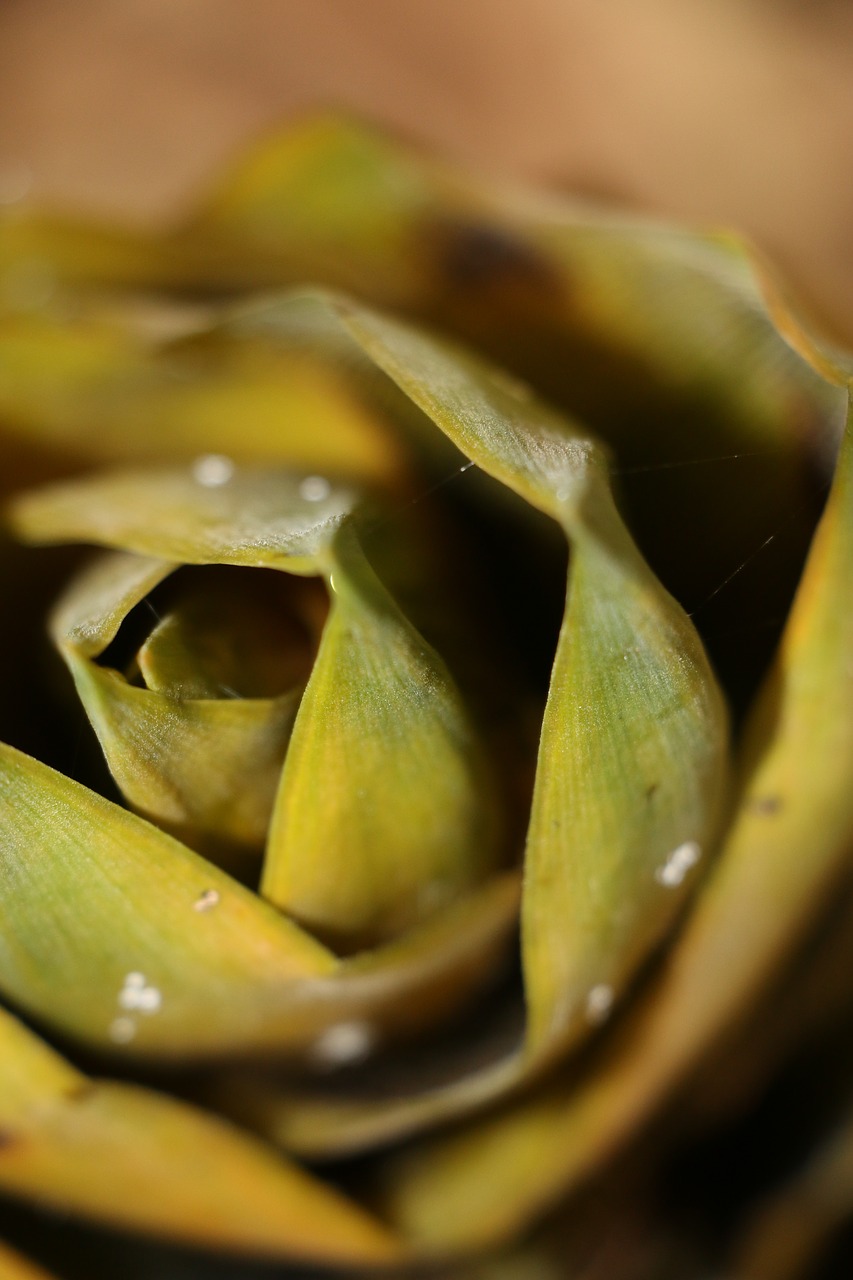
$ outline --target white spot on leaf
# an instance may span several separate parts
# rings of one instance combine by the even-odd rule
[[[686,841],[670,853],[663,865],[655,871],[655,878],[658,883],[666,887],[676,887],[680,886],[686,875],[699,861],[701,857],[701,849],[696,841]]]
[[[192,464],[192,475],[196,482],[204,487],[220,487],[226,484],[232,479],[235,469],[233,461],[225,455],[215,454],[200,455]]]
[[[220,895],[218,891],[214,889],[207,889],[196,900],[193,905],[193,910],[199,913],[207,912],[217,906],[220,900]]]
[[[329,1070],[363,1061],[370,1054],[375,1042],[375,1034],[373,1028],[366,1022],[354,1021],[340,1023],[330,1027],[320,1036],[311,1048],[309,1056],[314,1065]]]
[[[132,1018],[123,1016],[114,1019],[109,1028],[109,1033],[110,1039],[116,1043],[125,1044],[131,1041],[136,1035],[136,1024]]]
[[[589,992],[586,999],[585,1007],[586,1017],[589,1022],[595,1025],[601,1024],[609,1017],[614,1001],[614,992],[612,987],[606,984],[597,984]]]
[[[317,475],[313,475],[305,478],[301,483],[299,487],[300,496],[306,501],[319,502],[328,498],[331,492],[331,486],[327,478]]]

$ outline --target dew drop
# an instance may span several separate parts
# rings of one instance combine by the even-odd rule
[[[201,486],[214,488],[226,485],[233,477],[235,468],[232,460],[225,455],[217,454],[206,454],[196,459],[192,465],[192,474],[195,481]]]
[[[333,1070],[338,1067],[355,1064],[362,1061],[370,1054],[376,1039],[373,1028],[366,1022],[354,1021],[339,1023],[328,1028],[314,1043],[309,1052],[309,1056],[314,1065],[327,1070]]]
[[[688,872],[697,864],[701,857],[701,849],[697,842],[691,840],[683,843],[671,852],[662,866],[655,871],[655,878],[658,883],[666,887],[676,887],[680,886]]]
[[[218,891],[214,889],[209,889],[202,892],[193,905],[193,910],[199,913],[207,912],[217,906],[220,900],[220,895]]]
[[[109,1038],[116,1043],[125,1044],[129,1042],[135,1037],[137,1029],[136,1024],[132,1018],[121,1016],[114,1019],[110,1025],[109,1030]]]
[[[300,484],[299,489],[300,496],[306,501],[313,502],[319,502],[328,498],[331,492],[331,485],[325,477],[317,475],[313,475],[305,478]]]
[[[612,987],[607,984],[597,984],[588,992],[585,1004],[585,1010],[587,1021],[594,1025],[598,1025],[606,1021],[610,1014],[614,1003],[614,992]]]

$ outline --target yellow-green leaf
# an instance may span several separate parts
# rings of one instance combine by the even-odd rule
[[[304,487],[307,477],[280,468],[234,467],[225,459],[203,459],[194,468],[113,472],[50,486],[17,499],[11,513],[18,534],[33,542],[90,542],[183,564],[222,564],[283,569],[292,573],[317,574],[327,562],[327,550],[336,528],[353,507],[356,496],[351,488],[329,484],[316,500]]]
[[[9,747],[0,745],[0,919],[0,991],[37,1017],[78,1040],[134,1055],[181,1060],[278,1052],[306,1052],[330,1026],[355,1020],[366,1024],[371,1043],[428,1024],[462,1003],[490,977],[486,963],[505,947],[518,900],[513,878],[495,878],[445,909],[398,942],[343,963],[276,910],[155,827]]]
[[[523,945],[531,1046],[576,1035],[584,1020],[598,1021],[674,918],[697,862],[712,851],[719,827],[727,773],[727,740],[725,707],[694,627],[641,559],[610,497],[605,456],[596,441],[519,391],[484,364],[400,325],[343,303],[344,321],[369,353],[474,462],[561,523],[571,551],[566,609],[543,726],[531,822],[526,846]]]
[[[205,312],[184,322],[180,307],[173,314],[164,304],[163,335],[128,303],[124,309],[75,316],[0,316],[0,408],[4,433],[21,443],[52,451],[54,468],[64,460],[66,467],[93,461],[111,462],[180,460],[222,454],[240,461],[277,460],[308,471],[351,475],[370,481],[385,481],[401,472],[404,454],[400,443],[388,429],[387,416],[329,361],[304,348],[238,334],[227,311]],[[170,336],[169,323],[179,330],[182,322],[191,330],[188,335]]]
[[[135,655],[145,680],[141,688],[101,661],[123,618],[174,572],[174,565],[126,553],[114,553],[92,563],[72,584],[53,613],[52,630],[120,789],[136,809],[203,851],[229,857],[229,848],[262,851],[293,719],[310,662],[310,650],[286,629],[270,604],[259,617],[252,595],[234,596],[234,581],[206,580],[195,588],[200,594],[178,597],[176,610],[162,619],[152,612],[153,633]],[[251,681],[281,681],[276,696],[240,696]],[[299,652],[285,653],[288,638]]]
[[[498,852],[497,799],[477,736],[447,668],[400,611],[370,567],[351,527],[344,527],[332,544],[331,611],[313,670],[297,716],[273,820],[261,889],[265,896],[313,929],[351,949],[404,931],[484,878],[494,868]]]
[[[272,828],[262,884],[263,894],[349,951],[399,934],[481,881],[500,856],[498,803],[475,731],[445,664],[402,614],[367,563],[353,528],[341,525],[356,499],[350,490],[314,489],[318,478],[240,467],[213,485],[190,472],[119,473],[53,487],[17,500],[12,518],[30,540],[90,540],[176,561],[270,567],[306,574],[325,572],[333,599],[315,667],[299,711]],[[259,712],[244,701],[181,703],[126,685],[120,675],[71,655],[74,674],[118,781],[133,804],[179,830],[200,821],[210,832],[256,766],[274,774],[289,707],[280,703]],[[81,629],[75,609],[91,613],[85,581],[80,602],[63,605],[60,633]],[[221,757],[209,776],[202,763],[214,748],[211,729],[224,731]],[[240,834],[246,816],[238,804],[224,835]],[[121,582],[118,591],[130,605],[142,598],[147,580],[142,574],[140,592],[129,595]],[[199,774],[206,789],[199,802],[194,797]],[[248,749],[257,728],[259,755]],[[281,733],[267,733],[272,717]]]
[[[283,1095],[274,1126],[294,1147],[314,1153],[368,1145],[481,1105],[518,1084],[604,1022],[640,966],[673,923],[702,861],[710,858],[718,838],[728,774],[727,718],[723,701],[693,625],[647,567],[623,524],[610,494],[606,457],[598,442],[470,356],[348,302],[337,304],[345,323],[366,350],[471,460],[559,522],[571,546],[566,606],[543,724],[525,860],[522,912],[522,953],[528,1024],[524,1042],[514,1054],[444,1087],[387,1101]]]
[[[828,507],[817,533],[777,659],[747,735],[740,805],[716,866],[658,977],[615,1037],[589,1063],[581,1080],[561,1079],[498,1114],[387,1166],[388,1206],[395,1222],[411,1235],[440,1248],[507,1237],[615,1152],[728,1029],[742,1020],[817,915],[833,885],[848,870],[853,816],[853,722],[848,711],[853,700],[853,616],[838,604],[853,591],[853,422],[850,418]]]
[[[401,1254],[400,1246],[381,1224],[344,1197],[226,1123],[164,1095],[130,1085],[90,1081],[4,1011],[0,1010],[0,1187],[6,1193],[101,1222],[211,1248],[342,1264],[389,1262]]]

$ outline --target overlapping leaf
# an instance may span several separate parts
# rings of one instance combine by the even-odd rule
[[[598,444],[475,361],[411,330],[345,303],[340,312],[357,341],[473,461],[561,523],[571,547],[567,603],[542,730],[532,814],[527,839],[522,917],[523,961],[528,1020],[525,1043],[514,1056],[437,1091],[387,1103],[299,1098],[282,1106],[275,1128],[291,1145],[313,1151],[351,1147],[416,1128],[495,1096],[578,1041],[608,1016],[643,960],[670,927],[699,864],[713,850],[724,800],[727,764],[726,714],[715,681],[691,623],[645,565],[619,518],[608,487],[606,458]]]
[[[273,347],[256,335],[244,340],[229,324],[228,315],[207,308],[198,313],[165,304],[151,317],[134,303],[109,309],[87,306],[79,315],[0,315],[0,420],[15,450],[38,449],[47,475],[93,462],[188,460],[220,453],[243,461],[284,459],[290,466],[336,475],[353,475],[368,481],[385,481],[401,472],[406,455],[385,414],[350,377],[305,349]]]
[[[23,499],[16,508],[18,525],[32,538],[77,538],[135,550],[141,558],[106,561],[64,604],[55,624],[107,747],[133,777],[175,738],[170,721],[187,709],[154,693],[150,737],[140,739],[138,714],[129,743],[116,740],[116,708],[147,693],[124,686],[123,701],[103,709],[102,692],[119,678],[91,661],[115,632],[122,616],[177,560],[271,567],[332,577],[343,641],[334,633],[318,669],[343,717],[373,738],[391,709],[401,736],[376,758],[361,752],[359,789],[370,795],[351,799],[367,811],[360,846],[348,813],[323,797],[336,792],[337,723],[309,698],[296,722],[315,757],[310,776],[284,781],[287,823],[275,826],[268,856],[273,894],[282,857],[306,886],[314,872],[317,832],[301,828],[298,813],[325,813],[323,874],[330,893],[359,892],[370,923],[390,912],[394,931],[425,921],[421,933],[342,967],[307,934],[156,831],[21,756],[7,755],[8,787],[28,777],[30,802],[9,815],[4,861],[11,891],[2,986],[16,999],[73,1033],[98,1042],[115,1033],[115,1002],[131,999],[124,987],[126,973],[139,973],[163,998],[156,1017],[133,1020],[133,1051],[174,1055],[307,1045],[322,1029],[345,1017],[375,1016],[407,1023],[432,1016],[430,991],[452,1001],[483,979],[474,970],[482,948],[488,955],[510,922],[515,893],[511,878],[476,887],[495,860],[494,819],[477,746],[458,695],[440,660],[406,622],[366,565],[351,530],[341,531],[353,495],[337,489],[316,500],[292,474],[240,469],[226,485],[206,486],[189,473],[122,474],[63,486]],[[351,672],[346,666],[347,632],[370,641],[373,668]],[[50,939],[50,918],[60,936],[71,926],[74,892],[88,878],[85,912],[64,948]],[[441,815],[439,826],[410,827],[407,812],[418,794]],[[40,851],[41,869],[19,879],[21,852],[29,840]],[[425,955],[430,946],[443,947],[458,918],[468,920],[468,935],[443,954]],[[403,991],[410,981],[424,988],[420,1009],[405,1013]],[[388,768],[411,778],[404,796],[385,785]],[[402,883],[391,862],[402,838],[409,856]],[[50,989],[59,980],[74,996],[51,1010]],[[444,902],[428,895],[436,879],[443,879]],[[376,822],[388,824],[380,848],[375,848]],[[240,913],[247,913],[245,947],[239,941]],[[313,990],[303,979],[335,978]],[[461,985],[454,995],[448,983],[455,972]],[[333,933],[334,917],[320,920]],[[226,1001],[223,984],[236,987]]]
[[[316,930],[354,946],[399,933],[469,889],[493,869],[499,852],[500,812],[483,755],[448,670],[401,613],[369,565],[349,526],[334,539],[331,613],[295,725],[270,832],[261,893]]]
[[[260,645],[291,638],[276,616],[249,608],[253,599],[233,598],[233,583],[225,582],[230,591],[212,597],[209,586],[183,606],[180,598],[165,619],[159,619],[152,603],[154,633],[136,656],[145,679],[142,687],[100,660],[128,613],[174,572],[176,566],[154,559],[118,553],[96,562],[72,584],[55,613],[52,628],[119,787],[135,808],[207,854],[263,848],[282,763],[306,673],[298,660],[288,666],[283,654],[267,655]],[[244,696],[228,682],[237,682],[244,692],[255,676],[264,695]],[[280,677],[280,688],[264,689],[270,677]],[[265,656],[273,671],[253,670],[253,659],[262,668]]]
[[[0,865],[4,882],[0,985],[10,998],[65,1033],[105,1047],[132,1044],[133,1054],[182,1059],[213,1055],[307,1049],[328,1026],[352,1019],[368,1023],[372,1039],[442,1017],[482,983],[512,921],[518,898],[512,877],[497,877],[414,929],[406,938],[345,964],[270,906],[161,831],[7,746],[0,748],[0,793],[3,815]]]
[[[440,1248],[505,1237],[595,1168],[642,1123],[717,1039],[744,1015],[805,930],[848,863],[853,804],[849,781],[853,764],[853,727],[850,720],[852,619],[837,603],[847,597],[853,577],[853,424],[846,435],[830,501],[820,526],[776,663],[748,734],[740,805],[716,867],[660,975],[615,1038],[590,1065],[582,1081],[559,1081],[476,1126],[419,1151],[411,1162],[390,1162],[388,1203],[395,1221],[409,1233]]]
[[[223,1122],[164,1095],[130,1085],[91,1081],[10,1016],[0,1009],[0,1187],[7,1193],[119,1226],[183,1241],[256,1255],[293,1256],[329,1263],[388,1263],[402,1252],[391,1233],[344,1197]]]
[[[0,225],[0,283],[8,361],[0,366],[0,408],[17,439],[46,444],[56,473],[94,457],[263,457],[359,480],[393,480],[429,417],[469,459],[559,523],[571,547],[566,604],[542,731],[521,908],[528,1032],[514,1053],[447,1086],[377,1103],[341,1090],[336,1100],[269,1091],[262,1124],[286,1144],[313,1153],[359,1148],[465,1112],[529,1081],[603,1022],[667,932],[717,840],[725,779],[725,716],[694,628],[647,567],[613,506],[606,454],[593,439],[472,358],[354,305],[274,299],[192,321],[181,337],[143,337],[123,301],[113,317],[89,300],[70,316],[67,284],[224,289],[313,278],[416,313],[499,359],[618,445],[632,527],[663,581],[700,603],[769,536],[786,544],[785,567],[730,593],[740,623],[773,615],[785,598],[815,503],[814,476],[831,452],[837,395],[782,344],[756,291],[748,258],[733,241],[549,210],[473,189],[361,128],[322,121],[262,148],[182,225],[159,240],[25,216]],[[91,708],[117,693],[100,659],[121,619],[176,561],[262,565],[334,579],[330,619],[293,739],[267,859],[266,893],[345,950],[407,930],[402,938],[346,962],[169,838],[5,747],[0,758],[7,799],[0,853],[6,884],[0,984],[20,1005],[71,1034],[157,1056],[304,1050],[338,1029],[370,1042],[443,1016],[475,988],[496,955],[517,901],[512,876],[472,886],[494,866],[493,813],[477,747],[445,666],[424,646],[365,561],[334,482],[327,524],[282,511],[280,478],[250,480],[257,521],[239,516],[244,470],[210,493],[185,473],[100,482],[19,509],[37,536],[99,541],[152,559],[104,570],[105,595],[91,579],[58,629]],[[387,1163],[384,1208],[419,1253],[502,1240],[611,1154],[761,993],[835,881],[853,819],[844,789],[853,761],[844,709],[853,635],[836,602],[850,594],[850,442],[781,653],[746,746],[741,802],[722,857],[664,968],[617,1031],[575,1067],[495,1114]],[[167,698],[187,675],[184,646],[199,641],[188,600],[143,646],[149,678]],[[841,381],[833,347],[818,342],[775,301],[773,317],[821,372]],[[407,419],[404,401],[358,390],[373,360],[423,412]],[[746,693],[763,654],[743,655],[727,671],[736,700]],[[437,753],[445,781],[432,813],[416,777]],[[313,779],[346,780],[340,809],[322,807]],[[405,749],[392,762],[364,749],[380,729]],[[412,877],[400,886],[388,834],[397,828]],[[406,450],[386,446],[389,415],[407,436]],[[405,843],[417,812],[423,859]],[[455,813],[445,828],[436,820],[446,799]],[[331,849],[334,882],[317,869]],[[430,916],[444,893],[459,900]]]

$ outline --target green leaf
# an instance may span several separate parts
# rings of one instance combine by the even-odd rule
[[[424,161],[371,127],[331,116],[317,116],[261,142],[223,174],[192,217],[175,233],[178,243],[195,242],[208,270],[214,246],[230,248],[230,261],[224,260],[224,274],[265,285],[272,280],[324,278],[331,269],[343,287],[356,287],[369,277],[381,296],[399,297],[423,286],[422,269],[412,245],[412,226],[435,202],[434,177]]]
[[[566,608],[543,726],[526,854],[522,944],[532,1046],[576,1036],[585,1021],[598,1019],[605,992],[611,1001],[672,922],[690,882],[692,866],[712,849],[720,823],[727,771],[726,716],[722,699],[693,626],[643,562],[617,512],[609,490],[605,457],[596,442],[501,379],[484,364],[399,325],[346,304],[341,309],[348,326],[369,353],[474,462],[561,523],[571,548]]]
[[[89,542],[182,564],[227,564],[250,567],[283,569],[291,573],[315,575],[328,565],[328,548],[337,526],[352,509],[357,496],[351,488],[330,485],[318,500],[305,495],[305,477],[281,468],[233,467],[227,464],[210,474],[204,467],[113,472],[47,487],[16,499],[10,513],[17,534],[30,542]]]
[[[258,644],[287,641],[289,635],[268,607],[260,617],[246,591],[235,597],[232,583],[205,582],[202,595],[178,598],[177,610],[158,622],[137,655],[147,686],[138,687],[100,661],[126,615],[174,572],[175,565],[125,553],[115,553],[94,562],[73,583],[53,613],[52,630],[117,783],[128,800],[139,811],[210,856],[234,858],[234,850],[262,850],[304,675],[298,671],[299,655],[259,652]],[[280,678],[282,693],[276,697],[242,697],[232,684]],[[240,649],[232,653],[229,640]]]
[[[495,866],[500,852],[496,794],[461,696],[443,663],[401,613],[367,563],[354,531],[341,525],[356,500],[350,491],[306,488],[316,479],[240,467],[212,487],[188,472],[119,473],[50,488],[17,500],[12,515],[18,530],[31,540],[89,540],[184,562],[276,567],[300,574],[325,573],[334,597],[317,661],[298,715],[269,842],[261,891],[267,897],[349,950],[397,935],[475,885]],[[117,780],[134,805],[178,828],[199,823],[211,830],[257,767],[274,771],[291,706],[253,708],[244,702],[181,704],[129,686],[116,673],[77,659],[62,635],[80,631],[79,609],[90,616],[89,594],[104,595],[98,579],[92,589],[85,582],[63,611],[58,633]],[[143,572],[136,594],[119,581],[116,589],[130,606],[142,599],[148,580]],[[214,751],[212,729],[225,732],[216,768],[199,767]],[[268,748],[272,717],[278,718],[271,760]],[[245,815],[240,807],[231,817],[241,831]],[[206,791],[195,800],[199,773]],[[111,600],[104,614],[115,616]]]
[[[477,1107],[515,1087],[590,1034],[610,1013],[641,965],[671,927],[695,878],[697,864],[711,856],[719,833],[728,774],[727,719],[724,704],[694,627],[647,567],[621,521],[610,494],[605,453],[596,441],[518,389],[479,360],[348,302],[337,304],[344,321],[364,348],[473,462],[560,522],[571,549],[565,611],[542,729],[532,810],[525,854],[522,911],[522,955],[528,1024],[524,1042],[516,1053],[442,1088],[386,1102],[283,1094],[274,1123],[292,1146],[312,1154],[369,1145]]]
[[[590,208],[541,203],[463,176],[354,122],[324,118],[305,121],[265,141],[223,178],[182,225],[152,236],[128,236],[44,218],[10,218],[0,225],[0,262],[32,264],[59,285],[57,315],[65,301],[60,282],[122,285],[146,280],[162,291],[285,286],[312,280],[416,316],[469,343],[590,426],[614,447],[633,532],[666,587],[691,607],[702,603],[772,535],[773,547],[702,610],[713,658],[740,709],[766,666],[775,638],[765,619],[784,615],[819,507],[817,488],[835,445],[841,420],[839,396],[780,339],[755,281],[756,255],[736,237],[688,231]],[[335,405],[323,405],[323,383],[339,385],[337,361],[325,351],[314,410],[299,410],[298,369],[289,374],[295,406],[261,397],[230,397],[228,344],[215,338],[209,352],[214,381],[192,438],[199,452],[217,448],[242,458],[250,424],[259,424],[256,451],[276,454],[290,422],[303,424],[286,445],[296,465],[335,469],[335,457],[321,464],[298,451],[338,440],[338,428],[315,432],[312,422],[340,417]],[[111,399],[111,416],[132,428],[115,432],[87,401],[79,413],[79,430],[97,421],[94,457],[114,438],[136,455],[165,423],[157,448],[172,455],[196,419],[167,373],[194,380],[192,364],[181,357],[164,372],[167,395],[145,403],[136,383]],[[61,384],[43,396],[50,361],[44,348],[30,363],[22,400],[38,406],[33,422],[68,413],[75,399]],[[382,444],[356,426],[342,441],[338,471],[349,471],[350,436],[358,475],[392,477],[393,467],[382,468]],[[293,341],[273,341],[283,363],[293,364]],[[73,342],[80,327],[78,316],[66,327]],[[223,327],[234,333],[240,324],[232,314]]]
[[[302,344],[265,341],[260,335],[240,335],[237,314],[220,309],[194,313],[162,303],[162,315],[149,316],[132,304],[100,310],[77,303],[75,316],[0,316],[0,407],[4,436],[11,436],[10,448],[41,447],[48,476],[58,468],[79,469],[81,463],[183,460],[222,454],[242,462],[279,460],[312,473],[350,475],[377,483],[400,475],[404,458],[402,446],[388,429],[387,414],[342,370]]]
[[[421,159],[364,125],[330,117],[318,117],[282,131],[237,160],[185,220],[155,236],[40,211],[8,214],[0,223],[0,299],[22,309],[39,303],[47,285],[152,286],[161,289],[240,289],[326,276],[331,269],[339,286],[354,287],[372,276],[375,287],[395,297],[429,281],[412,250],[412,225],[432,208],[436,198],[433,176]],[[15,268],[30,263],[30,277]],[[31,276],[43,287],[33,290]]]
[[[186,1060],[265,1053],[306,1053],[327,1029],[341,1022],[365,1022],[371,1043],[433,1022],[465,1002],[485,981],[513,926],[518,891],[513,877],[495,878],[445,909],[398,942],[343,963],[277,911],[157,828],[7,746],[0,745],[0,989],[12,1000],[62,1032],[93,1045],[143,1057]]]
[[[164,1095],[134,1086],[89,1080],[4,1011],[0,1010],[0,1187],[6,1193],[101,1222],[205,1247],[339,1264],[389,1262],[402,1253],[392,1234],[343,1196],[226,1123]],[[21,1277],[37,1272],[20,1270]]]
[[[271,829],[261,888],[262,894],[321,934],[350,949],[401,933],[480,881],[494,868],[498,853],[497,800],[475,732],[455,684],[442,661],[404,617],[370,567],[351,526],[345,526],[334,540],[331,612],[313,670],[298,713]]]
[[[777,658],[747,733],[739,806],[719,860],[660,973],[612,1041],[588,1063],[582,1079],[559,1079],[532,1097],[511,1104],[499,1114],[420,1148],[415,1156],[387,1164],[388,1213],[409,1236],[440,1248],[505,1239],[589,1174],[626,1141],[724,1033],[744,1024],[753,1006],[814,921],[832,889],[847,874],[853,825],[853,722],[849,710],[853,696],[853,614],[838,605],[853,591],[853,418],[851,414],[830,499],[818,530]]]

